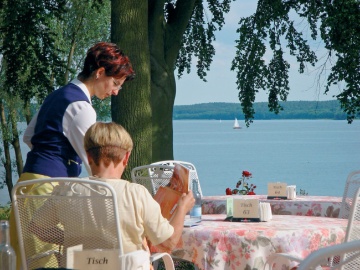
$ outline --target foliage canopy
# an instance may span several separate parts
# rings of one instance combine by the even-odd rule
[[[255,100],[255,94],[262,89],[268,91],[269,110],[278,113],[282,108],[278,101],[286,101],[289,90],[288,72],[290,65],[284,57],[287,48],[291,55],[296,57],[299,67],[299,72],[303,73],[307,63],[314,66],[318,60],[315,52],[311,50],[309,43],[304,37],[302,31],[296,28],[297,23],[288,15],[294,12],[303,20],[307,20],[311,35],[311,39],[316,40],[320,36],[324,43],[327,50],[327,62],[331,62],[333,54],[337,60],[331,68],[324,94],[328,93],[330,86],[339,82],[345,82],[345,89],[336,96],[347,115],[347,119],[350,124],[360,110],[360,24],[360,4],[358,0],[333,1],[307,0],[260,0],[255,13],[249,17],[240,19],[238,31],[237,50],[231,69],[237,71],[237,84],[239,92],[239,99],[241,103],[247,124],[252,121],[255,112],[252,105]],[[264,58],[268,43],[273,55],[272,59],[267,63]],[[323,69],[327,68],[324,63]]]

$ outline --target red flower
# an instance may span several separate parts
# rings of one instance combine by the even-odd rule
[[[243,172],[242,170],[242,177],[236,184],[236,188],[234,189],[227,188],[226,191],[226,195],[236,194],[245,195],[256,195],[254,191],[254,190],[256,187],[257,186],[253,184],[249,184],[248,182],[252,177],[252,173],[248,171],[244,170]]]
[[[242,176],[245,177],[251,177],[252,175],[253,174],[248,171],[244,170],[242,173]]]

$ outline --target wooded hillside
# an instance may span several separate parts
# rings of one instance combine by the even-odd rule
[[[267,102],[262,102],[254,103],[255,115],[254,119],[264,120],[269,119],[323,119],[346,120],[346,114],[342,111],[338,100],[332,100],[330,101],[289,101],[280,103],[283,109],[279,114],[275,114],[269,111],[267,104]],[[217,103],[206,103],[190,105],[180,105],[174,106],[173,120],[188,119],[217,119],[228,120],[236,118],[240,119],[244,119],[244,115],[242,114],[241,105],[238,103]]]

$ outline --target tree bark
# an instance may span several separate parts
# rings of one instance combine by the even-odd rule
[[[20,176],[23,170],[23,162],[21,149],[20,145],[19,134],[17,126],[17,113],[16,108],[15,110],[13,106],[13,110],[12,108],[9,116],[10,116],[11,125],[12,133],[12,138],[11,143],[14,149],[17,170],[18,176]]]
[[[139,1],[112,0],[111,5],[111,41],[117,44],[129,58],[137,75],[133,81],[125,82],[123,88],[118,95],[112,97],[111,115],[113,121],[120,124],[125,127],[132,137],[134,143],[134,147],[128,165],[128,169],[124,171],[123,179],[130,179],[130,169],[137,166],[151,163],[152,151],[152,133],[151,106],[150,102],[151,98],[150,89],[150,55],[148,43],[148,20],[147,22],[148,6],[147,1],[143,0]]]
[[[3,100],[0,100],[0,116],[2,137],[4,152],[4,158],[2,161],[5,171],[5,181],[10,199],[11,199],[11,192],[13,187],[12,178],[12,167],[10,151],[10,145],[8,139],[7,123],[5,114],[5,110]]]
[[[152,161],[170,160],[174,159],[173,146],[173,121],[172,123],[173,110],[176,94],[175,67],[176,59],[182,44],[182,38],[194,8],[195,0],[178,0],[173,10],[166,21],[164,17],[164,1],[154,0],[149,0],[149,42],[151,58],[151,94],[152,116]]]

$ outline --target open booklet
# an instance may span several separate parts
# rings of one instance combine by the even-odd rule
[[[190,170],[181,164],[175,163],[173,174],[168,185],[164,187],[160,186],[157,192],[153,198],[160,204],[161,210],[162,215],[170,221],[177,208],[178,201],[182,194],[188,192],[190,187],[189,188],[190,182]]]

